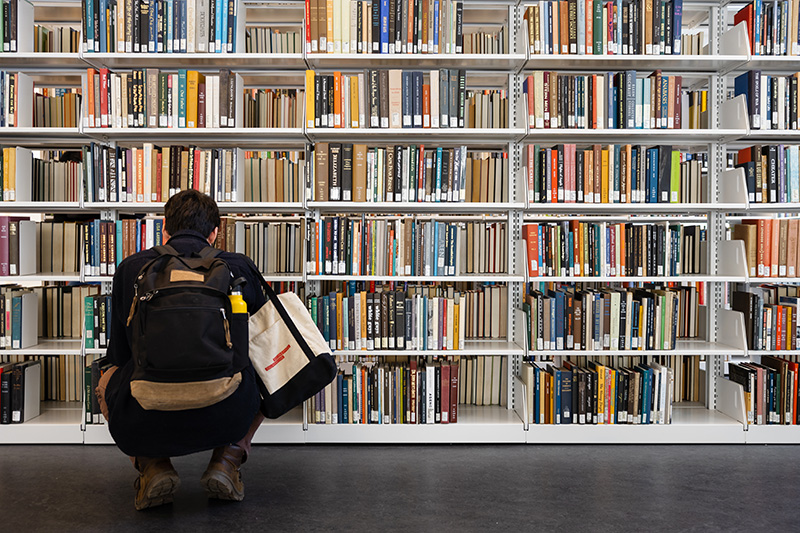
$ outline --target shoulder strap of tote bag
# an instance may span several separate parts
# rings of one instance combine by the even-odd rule
[[[271,286],[264,278],[248,257],[247,263],[259,280],[269,301],[271,301],[289,330],[306,356],[310,361],[314,360],[316,356],[311,349],[306,341],[300,333],[285,307],[284,307],[277,294]]]

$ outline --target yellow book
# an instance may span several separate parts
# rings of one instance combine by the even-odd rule
[[[366,290],[359,293],[361,308],[360,316],[361,324],[361,350],[367,350],[367,342],[366,344],[367,333],[366,316],[367,318],[366,305]]]
[[[186,84],[187,84],[186,121],[187,128],[197,128],[198,112],[198,90],[201,74],[197,71],[189,70],[186,75],[187,79]]]
[[[605,380],[606,376],[605,367],[597,363],[590,362],[590,367],[593,367],[596,371],[598,375],[597,394],[597,406],[598,424],[605,424]]]
[[[459,342],[459,326],[460,328],[459,319],[459,314],[460,306],[458,303],[454,303],[453,308],[453,329],[452,333],[453,343],[453,349],[456,350],[460,349]]]
[[[315,124],[315,71],[311,70],[306,70],[305,85],[306,107],[306,120],[307,128],[314,128]]]
[[[614,424],[616,417],[616,401],[617,397],[616,392],[616,376],[617,372],[613,369],[609,369],[610,384],[609,389],[610,396],[609,401],[609,423]]]
[[[3,177],[2,181],[3,187],[3,200],[9,200],[10,196],[8,192],[10,189],[10,156],[9,154],[10,148],[3,148],[3,169],[2,167]]]
[[[9,182],[8,186],[9,194],[8,199],[12,201],[16,199],[16,148],[11,147],[13,148],[9,148],[9,173],[8,171],[9,178]]]
[[[320,0],[322,1],[326,1],[327,11],[327,22],[326,26],[327,32],[327,53],[334,53],[335,48],[334,39],[335,41],[334,28],[334,20],[335,16],[334,5],[334,0]]]
[[[358,100],[359,91],[358,76],[352,75],[350,78],[350,93],[351,99],[350,106],[351,122],[350,127],[357,128],[363,126],[359,124],[359,115],[361,110],[359,110],[359,98]]]
[[[161,195],[160,202],[166,202],[169,198],[169,176],[170,150],[170,146],[163,146],[162,151],[161,188]]]
[[[609,203],[609,151],[603,148],[602,153],[601,182],[601,203]]]

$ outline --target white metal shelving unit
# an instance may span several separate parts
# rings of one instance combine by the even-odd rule
[[[685,8],[708,10],[710,56],[615,56],[531,55],[527,48],[527,35],[519,31],[523,1],[467,0],[474,20],[504,18],[508,26],[509,53],[501,55],[435,55],[249,54],[41,54],[28,51],[0,55],[0,68],[35,72],[50,71],[59,76],[80,76],[87,67],[179,69],[188,65],[203,70],[229,68],[243,74],[246,84],[257,84],[280,70],[287,84],[307,68],[324,70],[374,68],[462,68],[488,80],[507,79],[511,127],[504,130],[468,129],[226,129],[0,128],[0,142],[27,146],[68,147],[92,143],[190,142],[198,145],[301,148],[314,141],[385,143],[463,144],[508,149],[510,161],[509,203],[372,203],[304,201],[278,204],[233,202],[219,204],[222,213],[275,213],[314,216],[331,213],[491,214],[506,217],[511,243],[519,243],[523,217],[540,215],[577,216],[671,216],[689,214],[707,221],[710,243],[707,256],[709,274],[668,278],[597,277],[585,278],[528,278],[519,267],[523,253],[516,244],[509,247],[510,275],[389,277],[385,276],[270,276],[272,280],[317,283],[328,280],[401,281],[497,281],[509,284],[507,340],[467,342],[460,351],[338,351],[337,355],[408,356],[441,354],[500,355],[509,358],[508,407],[460,405],[457,425],[329,425],[307,424],[303,406],[274,421],[266,421],[254,439],[260,443],[408,443],[412,442],[599,443],[740,443],[783,442],[800,443],[798,427],[747,425],[741,414],[741,387],[721,377],[726,358],[753,356],[740,344],[736,313],[723,311],[725,283],[752,281],[741,268],[744,251],[724,242],[725,213],[800,212],[800,204],[748,204],[742,174],[728,178],[724,163],[725,143],[800,141],[800,132],[781,130],[750,130],[743,121],[741,103],[725,100],[726,75],[751,69],[780,73],[800,71],[797,57],[758,57],[741,48],[741,34],[735,29],[727,32],[723,6],[712,1],[685,1]],[[528,281],[574,281],[607,282],[700,280],[708,282],[708,333],[703,340],[681,340],[674,351],[583,351],[579,355],[704,355],[706,359],[706,405],[675,404],[673,425],[632,426],[532,425],[524,424],[522,384],[516,377],[523,356],[544,353],[525,350],[518,308],[523,284]],[[709,149],[709,202],[700,204],[528,204],[520,145],[537,142],[672,144]],[[529,129],[521,119],[521,78],[529,70],[594,71],[633,69],[648,71],[656,66],[666,72],[683,72],[709,76],[709,113],[714,127],[708,130],[625,130]],[[25,424],[0,426],[0,443],[112,443],[107,426],[84,424],[82,403],[44,402],[41,416]],[[121,214],[163,212],[163,203],[87,203],[81,202],[3,202],[0,211],[11,213],[101,213],[105,217]],[[266,1],[245,3],[248,21],[274,23],[304,31],[301,0]],[[19,355],[69,355],[83,358],[106,350],[84,348],[81,340],[43,340],[32,348],[6,352]],[[108,285],[111,277],[45,273],[2,278],[3,283],[40,283],[45,281],[98,282]],[[553,355],[576,355],[572,351]]]

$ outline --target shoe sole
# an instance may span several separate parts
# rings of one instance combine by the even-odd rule
[[[177,474],[173,472],[165,472],[155,476],[149,485],[146,492],[141,500],[135,502],[135,506],[137,510],[141,510],[158,506],[173,502],[173,496],[180,486],[180,480]]]
[[[201,480],[201,482],[208,494],[209,498],[232,501],[242,501],[244,497],[244,492],[237,491],[231,479],[219,472],[206,473]]]

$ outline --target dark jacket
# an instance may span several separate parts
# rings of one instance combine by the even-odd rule
[[[114,277],[112,293],[111,334],[107,354],[111,363],[120,367],[111,378],[106,395],[110,415],[109,430],[119,448],[128,455],[154,457],[174,456],[197,452],[236,442],[246,434],[259,408],[260,399],[252,366],[245,369],[241,384],[233,394],[221,402],[204,408],[181,411],[145,411],[131,395],[130,382],[133,366],[131,359],[132,329],[125,324],[134,294],[134,280],[143,266],[158,255],[153,249],[149,249],[133,255],[121,262]],[[224,252],[218,256],[227,262],[235,277],[243,276],[248,280],[242,292],[250,314],[255,313],[266,301],[256,272],[248,265],[249,259],[240,254]],[[179,231],[168,242],[179,254],[190,254],[207,246],[207,241],[201,234],[191,231]]]

